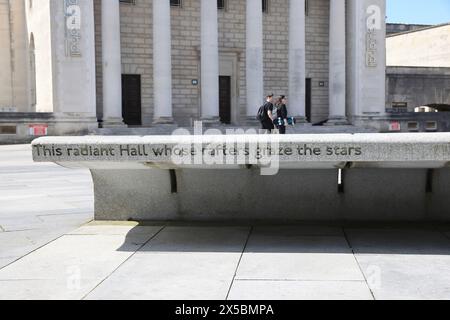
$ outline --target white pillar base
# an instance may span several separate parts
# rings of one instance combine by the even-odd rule
[[[125,125],[122,118],[110,118],[108,119],[104,119],[102,123],[102,128],[125,128],[127,127],[126,123]]]
[[[175,123],[173,118],[171,117],[158,117],[160,118],[155,118],[153,122],[154,125],[173,125]]]
[[[203,117],[199,120],[205,124],[215,124],[219,125],[221,124],[220,117]]]
[[[350,125],[350,123],[347,118],[348,117],[342,116],[333,116],[328,119],[327,123],[325,123],[325,126],[335,126]]]
[[[62,113],[53,113],[54,119],[53,131],[52,134],[57,135],[84,135],[97,129],[98,129],[98,122],[96,117],[88,114],[79,114],[77,117],[72,114]]]
[[[310,123],[308,122],[306,117],[302,116],[297,116],[295,117],[296,121],[296,124],[305,125]]]

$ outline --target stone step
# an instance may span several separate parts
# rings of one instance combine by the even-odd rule
[[[127,135],[136,136],[159,135],[172,135],[176,129],[183,129],[188,130],[192,135],[194,132],[194,127],[156,126],[153,127],[144,127],[138,128],[134,127],[126,128],[103,128],[95,129],[90,132],[90,135],[96,135],[105,136],[109,135],[116,136]],[[374,133],[378,131],[374,129],[363,128],[350,125],[336,126],[314,126],[310,124],[293,126],[287,129],[287,134],[321,134],[344,133]],[[229,131],[233,131],[242,130],[246,131],[254,129],[259,130],[259,127],[249,126],[224,126],[203,127],[203,131],[210,129],[220,130],[224,135]]]

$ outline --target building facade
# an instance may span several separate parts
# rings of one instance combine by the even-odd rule
[[[386,32],[387,36],[417,30],[429,27],[433,26],[432,25],[414,24],[394,23],[387,23]]]
[[[450,24],[441,24],[443,25],[430,26],[392,35],[387,37],[387,102],[389,107],[402,108],[409,112],[413,112],[423,107],[430,107],[438,111],[450,111]]]
[[[1,27],[0,32],[0,65],[3,71],[0,80],[0,107],[4,116],[11,111],[25,113],[45,113],[50,119],[52,129],[56,134],[75,133],[98,127],[97,120],[104,127],[142,126],[146,127],[174,123],[180,126],[191,126],[196,120],[242,126],[253,122],[257,111],[267,93],[289,96],[289,113],[305,123],[328,120],[329,124],[361,123],[383,117],[385,113],[385,34],[385,0],[180,0],[176,1],[162,0],[0,0]]]

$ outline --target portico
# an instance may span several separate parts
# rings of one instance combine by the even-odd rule
[[[361,36],[365,37],[368,30],[364,24],[369,24],[370,12],[374,8],[380,12],[384,9],[384,0],[367,0],[365,4],[357,4],[355,0],[329,0],[329,43],[328,56],[329,76],[326,82],[329,93],[329,124],[337,125],[348,124],[348,116],[379,115],[384,114],[384,103],[380,100],[373,111],[364,109],[366,105],[371,105],[363,100],[353,102],[357,107],[351,108],[352,100],[348,101],[347,96],[358,97],[356,90],[365,90],[359,86],[364,82],[361,72],[374,66],[365,63],[369,51],[361,41]],[[170,1],[162,0],[154,0],[152,20],[153,38],[153,122],[159,124],[173,122],[173,71],[172,48],[177,47],[172,42],[171,10],[182,10],[170,7]],[[219,113],[219,13],[215,1],[199,0],[197,5],[200,17],[199,110],[198,119],[217,124],[220,120]],[[247,0],[245,8],[245,102],[245,113],[248,119],[252,120],[262,102],[267,86],[264,81],[265,75],[264,29],[263,24],[265,17],[261,0]],[[307,62],[306,23],[307,19],[304,0],[286,0],[288,7],[288,84],[283,93],[289,95],[290,105],[290,113],[301,121],[306,119],[305,101],[306,95]],[[121,118],[120,95],[120,44],[119,5],[115,1],[114,4],[102,5],[102,15],[112,17],[102,23],[103,66],[104,108],[106,121]],[[377,63],[380,79],[384,77],[383,64],[384,47],[382,41],[377,41]],[[384,15],[380,14],[377,18],[383,20],[376,23],[381,28],[377,31],[381,40],[383,36]],[[380,97],[384,96],[382,87],[377,87],[377,93]],[[353,57],[352,61],[347,65],[349,55]],[[368,99],[378,99],[369,93]],[[376,72],[368,69],[368,75]],[[348,27],[352,27],[352,32],[347,32]],[[382,85],[371,82],[372,86]]]
[[[30,108],[21,107],[15,109],[53,112],[70,125],[69,129],[73,134],[95,126],[95,108],[104,128],[133,126],[152,127],[167,124],[189,127],[198,120],[213,124],[227,123],[236,126],[255,126],[255,115],[266,94],[287,95],[289,99],[288,112],[302,122],[320,122],[326,120],[333,125],[351,124],[364,125],[365,121],[382,121],[385,111],[385,0],[274,0],[222,1],[218,3],[206,0],[98,1],[90,5],[80,2],[67,3],[62,0],[52,0],[47,7],[35,4],[24,13],[27,26],[31,61],[14,62],[18,65],[30,65],[28,87]],[[1,102],[0,109],[15,110],[10,88],[14,74],[7,72],[2,74],[0,90],[7,101]],[[69,21],[79,21],[75,25],[79,30],[72,36],[66,26]],[[7,71],[9,55],[0,56],[0,63]],[[130,104],[135,119],[132,124],[127,121]],[[65,49],[73,41],[73,55]],[[46,19],[53,21],[52,28],[44,23]],[[51,42],[45,38],[45,34],[54,35]],[[65,8],[67,15],[60,14]]]

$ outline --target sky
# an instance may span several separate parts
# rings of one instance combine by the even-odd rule
[[[450,0],[387,0],[387,17],[389,23],[427,24],[438,24],[450,22]]]

